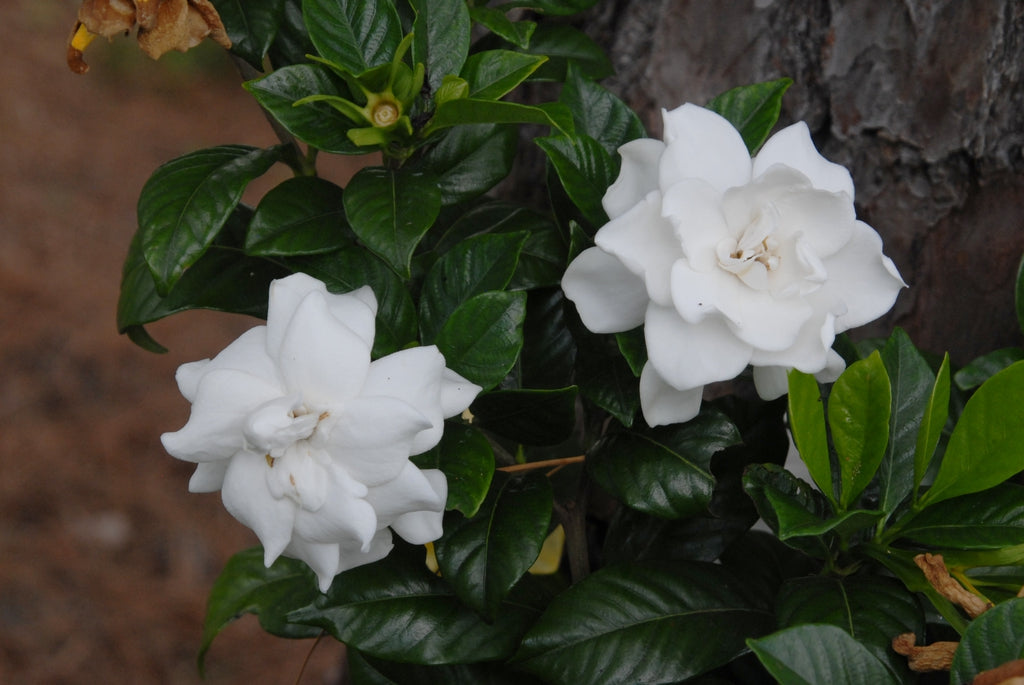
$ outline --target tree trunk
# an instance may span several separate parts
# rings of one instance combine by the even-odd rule
[[[1021,332],[1014,314],[1013,287],[1024,244],[1024,4],[1017,0],[885,0],[603,0],[587,15],[585,30],[609,51],[617,73],[604,83],[639,112],[651,136],[660,136],[660,110],[688,102],[701,103],[731,87],[788,76],[795,82],[783,100],[782,124],[805,119],[823,155],[850,168],[856,185],[858,216],[877,230],[910,288],[901,294],[892,313],[866,329],[867,334],[885,335],[894,325],[903,326],[920,348],[939,353],[948,350],[959,365],[997,347],[1021,344]]]

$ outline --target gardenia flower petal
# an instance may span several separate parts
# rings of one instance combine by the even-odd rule
[[[566,297],[575,303],[584,325],[595,334],[627,331],[643,319],[648,361],[640,377],[641,408],[650,426],[691,419],[697,413],[704,384],[731,379],[752,364],[756,387],[763,397],[776,397],[785,392],[787,370],[793,368],[833,380],[842,369],[841,358],[830,349],[837,333],[875,319],[890,309],[904,284],[892,262],[882,252],[881,240],[872,228],[856,219],[850,173],[817,153],[805,124],[790,125],[770,138],[752,160],[739,133],[728,121],[707,109],[688,104],[663,114],[665,142],[632,142],[620,149],[623,159],[620,174],[604,199],[611,220],[595,233],[595,247],[584,251],[569,265],[562,283]]]
[[[316,572],[320,588],[325,592],[338,572],[382,558],[392,548],[390,526],[406,539],[424,543],[440,536],[448,485],[441,470],[420,471],[409,458],[434,447],[442,437],[444,419],[464,412],[481,389],[450,369],[436,347],[413,348],[370,362],[377,303],[369,287],[345,294],[330,294],[323,283],[301,273],[272,283],[266,324],[246,333],[211,360],[183,365],[177,375],[180,390],[193,403],[190,418],[181,430],[161,436],[166,448],[175,457],[199,463],[188,485],[193,492],[221,491],[226,509],[260,538],[268,565],[282,554],[304,560]]]

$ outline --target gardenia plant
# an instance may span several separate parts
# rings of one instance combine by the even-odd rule
[[[874,229],[856,219],[850,173],[820,156],[800,122],[773,134],[789,79],[749,85],[665,113],[664,141],[648,138],[636,114],[598,82],[612,71],[608,59],[586,35],[558,17],[593,6],[594,0],[533,0],[496,6],[470,0],[212,0],[250,94],[271,120],[280,143],[267,148],[230,144],[193,151],[156,169],[141,191],[137,232],[124,265],[117,324],[137,345],[160,351],[146,324],[200,306],[266,318],[212,359],[181,366],[177,381],[193,412],[183,429],[163,435],[169,453],[197,464],[190,489],[221,492],[225,505],[263,544],[232,557],[211,590],[200,653],[241,613],[255,613],[268,633],[292,639],[330,635],[345,644],[351,681],[364,684],[853,683],[913,683],[922,670],[938,670],[932,682],[966,683],[1019,670],[1024,631],[1024,362],[1024,349],[999,350],[957,370],[947,358],[921,353],[899,328],[885,339],[853,339],[844,333],[888,311],[904,284]],[[373,154],[343,187],[318,174],[319,156]],[[248,183],[281,162],[295,173],[249,205],[241,201]],[[526,82],[546,82],[556,100],[526,106],[514,94]],[[543,178],[512,174],[519,157],[533,155],[546,166]],[[794,446],[807,480],[786,466]],[[704,401],[703,385],[722,384]]]

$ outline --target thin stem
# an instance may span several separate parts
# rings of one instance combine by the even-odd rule
[[[322,630],[313,643],[306,655],[296,679],[295,685],[300,685],[302,679],[314,651],[324,637],[325,633]]]
[[[566,533],[566,552],[569,564],[571,579],[574,584],[582,580],[590,574],[590,563],[586,529],[586,515],[589,497],[589,480],[585,471],[581,475],[576,498],[562,505],[556,503],[555,507]]]
[[[585,455],[571,457],[559,458],[525,463],[502,467],[497,468],[496,470],[512,473],[547,468],[560,468],[572,464],[584,462]]]

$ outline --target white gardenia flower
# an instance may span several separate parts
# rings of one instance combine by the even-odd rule
[[[827,382],[835,379],[845,366],[831,346],[837,334],[877,318],[890,309],[904,283],[892,261],[883,254],[879,234],[855,217],[853,182],[846,168],[828,161],[816,151],[805,123],[794,124],[773,135],[752,160],[738,131],[726,119],[702,107],[689,104],[663,114],[665,141],[639,139],[621,146],[621,173],[602,199],[610,221],[595,234],[596,247],[585,250],[569,266],[561,284],[589,330],[598,333],[624,332],[644,323],[648,360],[640,377],[642,411],[650,426],[686,421],[698,414],[704,384],[731,379],[752,364],[758,393],[768,400],[786,393],[786,372],[793,367]]]
[[[406,349],[371,362],[377,303],[368,286],[348,294],[330,294],[321,281],[300,273],[271,283],[267,324],[250,329],[212,359],[181,365],[176,376],[181,393],[192,403],[190,419],[180,431],[162,435],[163,445],[172,456],[199,464],[188,485],[192,492],[221,491],[224,505],[235,518],[255,531],[264,547],[267,566],[282,555],[303,560],[317,573],[321,590],[325,592],[338,572],[383,558],[392,549],[392,530],[411,543],[422,544],[439,538],[448,485],[442,471],[417,468],[408,458],[434,447],[441,438],[444,419],[465,411],[481,389],[446,367],[443,355],[433,346]]]

